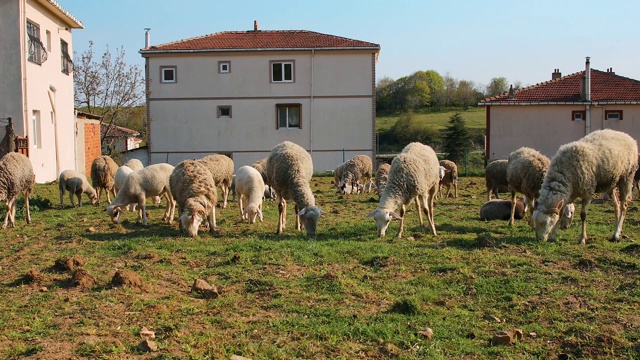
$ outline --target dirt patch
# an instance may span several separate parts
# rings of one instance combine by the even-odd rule
[[[65,272],[69,271],[73,272],[76,269],[84,266],[84,260],[79,257],[70,257],[66,258],[56,259],[53,268],[53,270],[60,272]]]
[[[73,273],[71,281],[71,285],[83,289],[90,289],[95,285],[96,281],[95,277],[86,270],[82,268],[77,268]]]
[[[116,287],[125,286],[140,288],[143,286],[142,280],[137,273],[131,270],[126,269],[122,269],[117,271],[114,275],[111,281],[111,285]]]

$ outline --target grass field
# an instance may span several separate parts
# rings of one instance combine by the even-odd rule
[[[394,238],[398,224],[393,222],[385,238],[377,238],[374,221],[364,217],[378,206],[376,194],[341,196],[332,191],[329,177],[314,177],[311,184],[319,206],[326,212],[320,220],[317,239],[307,239],[293,228],[294,220],[290,212],[284,235],[276,236],[277,204],[265,202],[265,221],[252,225],[240,222],[236,202],[232,201],[227,209],[217,209],[219,232],[214,237],[202,229],[197,239],[181,237],[177,227],[161,223],[162,208],[150,205],[151,226],[136,225],[134,213],[124,213],[125,222],[112,225],[101,207],[68,208],[60,209],[56,185],[36,185],[32,225],[19,216],[17,227],[1,231],[0,266],[1,289],[0,316],[0,358],[66,359],[75,358],[116,359],[227,359],[234,355],[261,359],[640,359],[640,258],[638,201],[632,202],[620,243],[608,242],[614,228],[612,205],[598,200],[589,208],[587,246],[578,246],[579,224],[559,234],[559,242],[539,243],[524,220],[509,228],[506,221],[483,222],[478,219],[478,210],[486,197],[483,177],[461,178],[459,198],[436,199],[435,217],[438,236],[420,232],[414,207],[407,212],[404,238]],[[497,332],[521,329],[524,336],[511,345],[490,346],[490,341]],[[218,287],[218,297],[207,298],[190,288],[198,278]],[[143,326],[155,333],[156,350],[148,353],[138,349]],[[140,276],[132,285],[116,286],[111,282],[116,271],[129,270]],[[75,271],[62,270],[55,261],[76,258]],[[431,339],[422,334],[430,328],[434,331]]]
[[[443,129],[447,126],[450,119],[455,113],[459,112],[466,123],[466,126],[471,129],[484,129],[486,126],[486,122],[485,107],[474,107],[466,110],[450,110],[427,112],[418,112],[414,113],[415,118],[425,123],[431,125],[436,129]],[[376,131],[379,132],[389,129],[398,119],[402,115],[394,115],[390,116],[380,116],[376,117]]]

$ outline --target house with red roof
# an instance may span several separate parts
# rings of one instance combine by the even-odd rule
[[[149,159],[151,163],[166,162],[176,164],[184,159],[197,158],[213,153],[222,153],[232,157],[237,168],[268,156],[272,148],[282,141],[289,140],[305,148],[312,156],[316,173],[332,169],[344,161],[358,154],[365,154],[375,158],[375,71],[380,48],[378,44],[305,30],[259,30],[255,21],[253,30],[221,32],[159,45],[149,45],[149,36],[144,49],[139,50],[146,63]]]
[[[509,153],[523,146],[534,148],[550,158],[554,155],[561,145],[577,140],[595,130],[608,128],[625,132],[640,142],[640,81],[618,75],[610,68],[605,71],[590,68],[590,58],[586,57],[585,70],[561,77],[559,69],[554,70],[551,80],[517,90],[513,90],[501,95],[484,99],[478,104],[486,108],[486,134],[485,152],[487,160],[508,159]]]
[[[139,131],[116,125],[102,123],[100,132],[104,139],[102,152],[109,153],[107,150],[118,152],[124,152],[139,148],[142,139],[139,138],[140,134]]]

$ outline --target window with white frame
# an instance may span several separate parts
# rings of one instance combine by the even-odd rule
[[[229,73],[231,72],[230,63],[229,61],[219,61],[218,63],[218,67],[219,73]]]
[[[40,148],[42,147],[41,138],[41,118],[40,111],[38,110],[34,110],[32,111],[33,133],[33,144],[36,148]]]
[[[586,117],[586,111],[582,110],[580,111],[572,111],[572,120],[575,121],[584,121]]]
[[[177,81],[177,68],[174,66],[163,66],[165,67],[160,67],[161,77],[161,83],[176,83]]]
[[[301,104],[276,104],[277,114],[277,129],[288,128],[301,128]]]
[[[294,61],[272,61],[271,64],[271,78],[272,82],[294,82]]]
[[[617,120],[623,120],[623,111],[621,110],[605,110],[605,119],[614,121]]]
[[[217,117],[220,118],[231,118],[231,106],[229,105],[222,105],[217,107]]]

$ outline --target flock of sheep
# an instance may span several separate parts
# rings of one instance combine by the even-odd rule
[[[262,200],[275,193],[278,200],[279,218],[277,228],[278,235],[285,229],[287,201],[294,201],[297,231],[304,227],[308,237],[315,237],[318,222],[323,212],[315,203],[315,198],[309,184],[313,174],[312,159],[308,152],[294,142],[286,141],[274,147],[269,156],[249,166],[241,166],[234,175],[234,163],[228,156],[216,154],[195,160],[184,160],[175,167],[165,162],[144,167],[139,160],[131,160],[120,167],[108,156],[96,157],[91,166],[92,187],[82,173],[67,169],[58,176],[61,208],[65,192],[69,192],[72,206],[82,205],[82,194],[87,194],[92,204],[98,204],[103,190],[109,204],[105,210],[114,223],[118,223],[124,210],[138,211],[138,221],[147,226],[146,199],[152,197],[157,204],[163,196],[167,205],[162,220],[172,225],[176,206],[180,230],[194,238],[205,219],[210,233],[216,230],[217,187],[221,188],[222,208],[226,208],[230,191],[236,196],[241,219],[253,223],[263,220]],[[636,141],[625,133],[606,129],[595,131],[581,139],[561,146],[551,160],[534,149],[523,147],[512,152],[507,160],[498,160],[487,165],[485,173],[488,200],[480,207],[480,218],[484,220],[509,219],[509,226],[529,213],[529,220],[538,240],[554,240],[558,230],[570,227],[575,209],[574,200],[582,198],[580,244],[586,244],[586,218],[588,206],[595,194],[608,193],[615,202],[616,225],[612,240],[619,240],[633,186],[638,184],[638,150]],[[426,230],[422,214],[424,210],[430,231],[435,237],[434,202],[437,196],[458,196],[458,173],[456,163],[446,160],[439,161],[432,147],[416,142],[407,145],[391,164],[381,163],[374,176],[371,158],[365,155],[358,155],[335,168],[333,184],[341,194],[375,191],[379,192],[379,206],[366,216],[375,219],[378,237],[383,237],[392,219],[401,221],[396,237],[402,237],[406,206],[415,201],[422,231]],[[7,211],[2,228],[15,225],[15,201],[20,193],[25,196],[27,223],[31,221],[28,203],[36,179],[29,159],[18,153],[9,153],[0,160],[0,201],[6,201]],[[511,200],[491,199],[499,191],[511,193]],[[524,199],[516,199],[516,193],[524,194]]]

